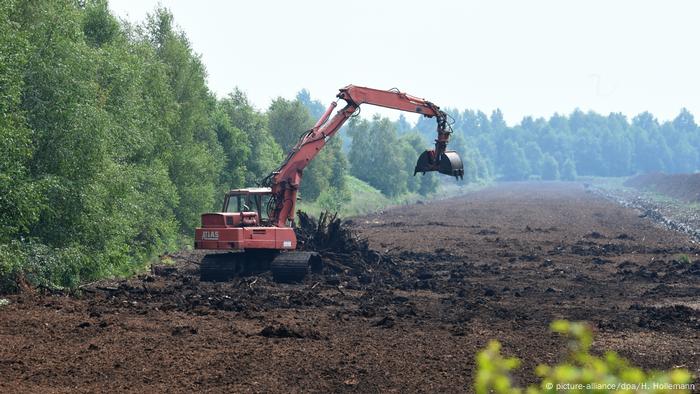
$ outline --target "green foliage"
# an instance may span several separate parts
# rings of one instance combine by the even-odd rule
[[[501,112],[496,110],[490,117],[480,111],[464,110],[448,110],[454,121],[450,147],[462,154],[464,144],[478,152],[490,176],[505,180],[551,178],[554,172],[550,161],[546,168],[548,175],[544,175],[546,155],[552,156],[559,165],[558,171],[562,179],[573,180],[578,176],[626,176],[641,172],[661,171],[670,172],[693,172],[700,169],[700,132],[692,114],[683,108],[674,120],[661,123],[646,111],[630,120],[617,112],[605,116],[592,112],[585,113],[577,109],[567,116],[555,114],[550,119],[525,117],[520,123],[510,127],[505,124]],[[434,139],[435,125],[431,119],[421,118],[415,127],[428,141]],[[473,171],[468,155],[464,153],[465,175]]]
[[[228,118],[231,126],[243,132],[247,138],[250,152],[245,163],[245,185],[254,185],[279,166],[283,159],[283,152],[269,131],[267,117],[255,110],[245,94],[237,88],[226,97],[218,102],[219,107]]]
[[[304,170],[300,193],[303,200],[315,201],[322,193],[330,188],[335,188],[338,195],[346,195],[347,191],[344,184],[344,178],[347,171],[347,162],[341,148],[342,143],[340,137],[337,135],[328,140],[325,147]],[[324,111],[318,102],[311,101],[307,91],[303,90],[298,94],[298,99],[292,101],[282,98],[278,98],[273,101],[267,112],[270,132],[285,152],[289,152],[296,144],[303,133],[313,127],[315,123],[309,112],[309,107],[318,111]],[[326,193],[325,200],[329,199],[331,194]]]
[[[477,394],[484,394],[492,392],[500,394],[514,394],[526,392],[530,394],[566,392],[579,393],[690,393],[691,374],[685,369],[676,369],[666,372],[647,372],[635,367],[614,352],[607,352],[602,356],[594,356],[589,351],[594,338],[587,324],[559,320],[552,323],[551,330],[563,335],[568,339],[568,355],[565,361],[555,366],[539,365],[535,372],[541,379],[539,384],[524,389],[514,386],[510,374],[520,363],[518,359],[503,357],[500,352],[501,346],[497,341],[490,342],[487,348],[476,355],[477,369],[475,376],[475,390]]]
[[[329,185],[343,193],[347,193],[346,176],[347,178],[349,164],[345,154],[342,149],[343,140],[340,135],[337,135],[328,142],[324,151],[326,151],[330,161],[331,173],[330,171]]]
[[[299,100],[287,100],[281,97],[277,97],[271,104],[267,112],[269,129],[271,133],[284,152],[289,152],[298,141],[301,135],[312,127],[315,122],[311,117],[305,106]]]
[[[279,97],[273,101],[267,112],[270,131],[273,136],[284,152],[289,152],[297,143],[301,135],[312,127],[314,123],[306,107],[298,100],[289,100]],[[331,169],[328,165],[328,156],[321,153],[308,165],[304,171],[300,194],[303,199],[314,201],[324,189],[328,188],[328,179],[330,175]]]
[[[223,152],[210,118],[215,108],[215,101],[206,84],[206,72],[198,56],[194,54],[186,37],[174,29],[172,13],[164,9],[159,9],[148,19],[147,26],[149,35],[156,44],[156,55],[164,66],[178,113],[175,122],[171,124],[169,130],[173,142],[172,157],[168,164],[171,177],[178,191],[179,204],[174,212],[184,232],[191,232],[198,222],[201,212],[212,207],[216,198],[221,198],[215,192],[220,173],[223,167]]]
[[[91,0],[86,2],[85,11],[83,15],[83,30],[86,42],[93,46],[99,47],[114,40],[116,36],[120,33],[120,27],[116,18],[109,13],[107,0]]]
[[[20,282],[45,287],[71,287],[84,280],[135,271],[155,255],[177,247],[182,233],[190,234],[201,213],[219,204],[221,190],[242,185],[250,172],[251,146],[268,153],[268,161],[254,168],[266,173],[281,161],[281,153],[274,143],[260,142],[259,124],[266,128],[266,117],[248,106],[237,112],[230,111],[233,98],[218,104],[206,86],[206,74],[200,59],[192,50],[185,36],[174,28],[171,14],[158,9],[144,26],[135,27],[118,22],[103,0],[91,0],[86,2],[37,0],[32,2],[6,1],[0,3],[0,16],[6,23],[0,24],[0,124],[0,291],[14,290]],[[255,144],[248,142],[251,135],[258,137]]]
[[[340,212],[343,208],[344,205],[351,201],[351,195],[348,189],[338,189],[334,187],[330,187],[323,190],[316,201],[321,210],[332,212]]]
[[[377,114],[372,121],[351,119],[348,129],[348,133],[352,138],[352,143],[348,157],[351,164],[351,174],[375,187],[388,196],[396,196],[407,192],[407,166],[404,159],[404,151],[401,147],[396,131],[391,122],[385,118],[380,118]]]
[[[336,189],[342,195],[348,194],[348,188],[346,184],[346,180],[348,172],[349,164],[343,148],[345,142],[342,137],[340,130],[332,139],[328,141],[326,146],[319,156],[316,160],[325,161],[324,165],[331,168],[328,180],[329,186]],[[296,98],[308,111],[315,124],[325,113],[326,108],[320,101],[312,99],[309,92],[305,89],[297,93]],[[302,185],[302,193],[304,186]]]
[[[686,254],[682,254],[678,256],[678,261],[684,264],[691,264],[691,260],[689,256]]]
[[[524,180],[531,171],[523,149],[511,140],[507,140],[503,146],[503,151],[500,156],[501,157],[503,176],[504,180]]]
[[[31,130],[27,127],[25,115],[21,105],[22,94],[24,87],[24,71],[30,57],[31,46],[26,33],[20,29],[21,18],[18,14],[17,1],[2,1],[0,5],[0,38],[0,97],[0,242],[6,242],[19,234],[27,231],[38,220],[40,199],[37,195],[36,185],[28,181],[28,165],[33,153],[33,147],[31,143]]]
[[[489,342],[487,348],[478,353],[476,358],[477,368],[474,387],[477,394],[483,394],[493,392],[500,394],[519,393],[523,391],[513,387],[510,372],[515,369],[520,365],[520,361],[516,358],[505,358],[500,354],[501,344],[496,340]]]
[[[559,165],[555,158],[549,154],[544,154],[542,160],[542,166],[541,172],[543,180],[558,180],[560,176],[559,169]]]
[[[345,175],[345,183],[347,187],[347,193],[338,193],[337,189],[331,187],[330,192],[324,191],[315,202],[310,202],[302,200],[296,208],[313,215],[318,215],[324,211],[338,212],[339,216],[346,217],[361,215],[376,212],[394,205],[410,204],[422,199],[421,195],[414,193],[410,193],[390,198],[377,189],[351,175]],[[346,200],[347,196],[351,199]]]
[[[246,164],[250,159],[251,154],[250,139],[243,131],[233,125],[227,113],[223,102],[218,102],[216,111],[212,114],[212,122],[223,151],[224,165],[220,175],[219,183],[223,188],[220,194],[230,189],[246,187],[246,175],[247,169]]]
[[[417,192],[423,195],[427,195],[435,191],[437,187],[437,178],[431,173],[422,174],[414,176],[414,171],[417,159],[425,150],[427,145],[419,133],[414,132],[410,133],[406,131],[400,138],[400,147],[404,164],[408,192]]]
[[[27,285],[51,289],[59,289],[65,287],[73,287],[79,284],[81,280],[90,279],[91,267],[94,263],[84,249],[77,246],[62,248],[52,248],[44,244],[29,241],[29,242],[12,241],[11,243],[0,245],[0,289],[7,291],[18,290],[18,286]]]
[[[347,170],[347,162],[344,154],[341,149],[341,140],[335,136],[327,142],[325,148],[321,151],[304,171],[301,189],[301,197],[307,200],[314,201],[321,196],[323,192],[330,188],[336,189],[340,196],[347,193],[344,181]]]
[[[306,107],[311,117],[315,121],[321,118],[324,113],[326,108],[320,101],[312,99],[309,90],[303,89],[297,93],[296,100],[298,101]]]
[[[561,179],[567,181],[575,181],[577,176],[575,164],[572,160],[567,158],[564,162],[562,166],[561,173]]]

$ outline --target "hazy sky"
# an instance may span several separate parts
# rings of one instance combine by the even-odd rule
[[[489,112],[500,107],[510,125],[519,122],[524,115],[549,116],[554,112],[568,113],[577,108],[605,113],[620,112],[632,116],[647,109],[663,120],[673,118],[684,106],[700,117],[700,22],[700,1],[587,0],[583,1],[549,0],[431,1],[276,1],[110,0],[112,11],[131,21],[142,21],[159,3],[171,10],[179,27],[184,30],[207,67],[210,88],[221,97],[237,86],[245,91],[257,107],[264,110],[275,96],[291,98],[302,88],[308,88],[313,96],[326,104],[333,100],[338,88],[351,84],[387,89],[395,87],[445,107],[471,108]],[[365,106],[364,114],[378,112]]]

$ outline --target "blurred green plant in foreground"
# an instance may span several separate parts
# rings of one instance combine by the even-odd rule
[[[679,262],[680,262],[684,264],[691,264],[691,260],[689,256],[686,254],[681,254],[678,258]]]
[[[563,363],[553,366],[539,365],[535,372],[541,379],[538,385],[526,388],[514,387],[509,373],[518,367],[521,361],[516,358],[507,358],[500,354],[501,344],[497,341],[491,341],[488,346],[477,355],[477,369],[475,379],[475,390],[477,394],[493,393],[504,394],[526,393],[530,394],[541,393],[673,393],[690,393],[692,388],[691,375],[687,370],[679,369],[662,372],[646,372],[634,366],[614,352],[606,352],[601,358],[589,353],[593,339],[592,331],[585,323],[557,320],[551,324],[552,331],[559,333],[568,338],[568,357]]]

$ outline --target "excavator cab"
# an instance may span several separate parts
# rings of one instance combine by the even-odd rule
[[[252,213],[257,214],[256,225],[268,225],[269,219],[267,208],[268,203],[272,195],[271,188],[247,188],[245,189],[234,189],[226,193],[223,204],[222,212],[240,213],[241,215],[248,216]]]

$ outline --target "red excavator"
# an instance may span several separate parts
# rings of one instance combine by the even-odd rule
[[[348,119],[353,116],[363,103],[422,114],[427,117],[435,117],[437,121],[437,136],[434,149],[423,152],[418,158],[414,174],[435,171],[458,178],[463,178],[463,162],[456,152],[446,150],[451,131],[445,112],[431,102],[403,93],[395,89],[386,91],[350,85],[341,89],[337,97],[347,103],[331,119],[331,114],[338,104],[334,101],[312,128],[303,134],[280,167],[268,175],[262,182],[263,187],[230,190],[225,196],[221,213],[204,213],[201,218],[202,226],[195,231],[195,249],[216,251],[203,258],[200,268],[200,276],[202,281],[225,281],[236,275],[271,270],[275,280],[285,282],[300,281],[310,270],[321,270],[321,259],[317,253],[296,251],[297,241],[293,227],[296,201],[304,169]]]

